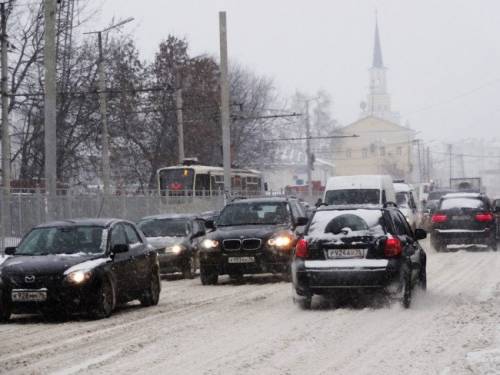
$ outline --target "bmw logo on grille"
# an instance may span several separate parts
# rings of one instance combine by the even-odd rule
[[[24,279],[26,283],[31,283],[35,282],[35,276],[33,275],[28,275],[27,277],[26,275]]]

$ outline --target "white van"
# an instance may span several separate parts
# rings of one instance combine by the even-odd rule
[[[326,185],[323,202],[328,205],[340,205],[371,204],[379,206],[383,206],[387,202],[396,202],[396,196],[391,176],[387,175],[354,175],[352,176],[337,176],[329,178]]]
[[[415,190],[412,185],[405,183],[399,182],[395,182],[394,187],[396,194],[396,202],[401,212],[402,212],[413,229],[417,228],[418,216],[418,210],[416,201],[415,196]]]

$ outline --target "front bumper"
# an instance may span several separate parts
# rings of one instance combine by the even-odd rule
[[[177,254],[173,253],[164,253],[158,252],[158,257],[160,268],[160,273],[169,273],[182,271],[182,270],[186,265],[189,260],[190,256],[187,251],[183,251]]]
[[[339,289],[385,288],[393,282],[399,279],[399,269],[397,260],[377,259],[365,259],[351,260],[347,259],[337,260],[328,260],[312,261],[297,259],[292,263],[292,276],[294,287],[299,295],[307,295],[328,293],[328,291]]]

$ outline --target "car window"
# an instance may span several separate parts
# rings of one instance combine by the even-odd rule
[[[140,237],[133,226],[129,224],[123,224],[124,226],[128,244],[132,245],[140,243],[142,243]]]
[[[391,217],[394,224],[394,228],[395,232],[394,234],[399,235],[403,235],[412,237],[413,235],[412,231],[403,215],[398,211],[395,210],[391,212]]]
[[[440,209],[446,210],[447,209],[459,208],[482,209],[487,209],[485,202],[479,199],[475,198],[458,197],[456,198],[449,198],[445,199],[441,202]]]
[[[328,205],[339,205],[362,204],[380,204],[380,189],[340,189],[338,190],[330,190],[326,192],[325,199],[325,203]],[[385,192],[383,192],[383,202],[385,202]]]
[[[116,224],[113,228],[111,234],[111,239],[110,244],[111,242],[111,248],[112,248],[116,245],[126,245],[127,243],[127,239],[125,230],[122,224]]]

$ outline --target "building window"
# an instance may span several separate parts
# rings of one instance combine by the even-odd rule
[[[380,156],[385,156],[386,154],[386,150],[384,146],[381,146],[379,150],[380,150]]]
[[[346,152],[346,158],[349,159],[352,157],[352,153],[351,149],[347,149]]]
[[[362,158],[365,159],[368,157],[368,150],[365,148],[363,148],[362,151]]]
[[[403,147],[399,146],[397,148],[397,155],[400,156],[402,155],[402,148]]]

